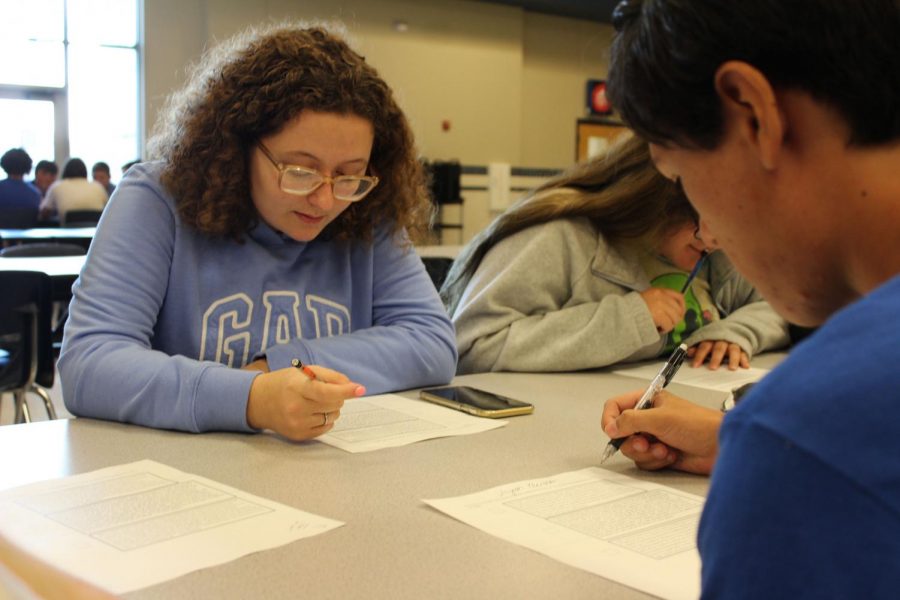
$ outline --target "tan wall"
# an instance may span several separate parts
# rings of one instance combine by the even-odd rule
[[[250,2],[243,0],[145,0],[145,113],[148,132],[152,127],[167,95],[183,83],[187,64],[196,60],[206,45],[229,36],[248,25],[284,18],[339,20],[347,25],[353,45],[385,76],[411,120],[422,154],[431,159],[457,159],[467,165],[506,161],[516,166],[565,167],[574,160],[575,121],[584,114],[585,79],[605,76],[611,27],[605,25],[527,12],[511,7],[460,0],[274,0]],[[398,33],[391,27],[396,19],[408,23],[408,33]],[[441,131],[444,119],[450,122],[450,131]]]
[[[205,4],[204,0],[146,0],[144,4],[142,57],[143,63],[144,140],[147,140],[167,96],[184,83],[187,64],[195,60],[202,52],[207,41]]]
[[[522,97],[521,150],[519,166],[532,167],[562,167],[575,160],[576,120],[585,116],[586,83],[588,79],[603,79],[607,73],[610,44],[613,32],[612,27],[590,22],[526,12],[523,45],[524,51]]]

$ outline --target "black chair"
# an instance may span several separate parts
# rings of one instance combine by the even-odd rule
[[[439,291],[453,263],[453,259],[446,257],[420,257],[433,283]]]
[[[71,296],[71,287],[75,280],[74,277],[56,277],[51,280],[52,290],[51,326],[52,330],[52,341],[54,356],[58,356],[62,344],[63,330],[68,314],[68,303]],[[86,254],[86,249],[80,245],[67,243],[27,243],[0,249],[0,256],[7,258],[46,257],[63,256],[80,256]]]
[[[5,293],[0,294],[0,395],[9,391],[14,395],[15,411],[14,423],[31,422],[31,416],[27,401],[27,393],[35,393],[42,399],[49,418],[56,419],[56,412],[46,388],[52,387],[54,379],[54,362],[50,322],[51,316],[51,286],[50,277],[44,273],[35,271],[0,271],[0,287]]]
[[[463,199],[461,192],[461,181],[462,167],[458,161],[439,161],[429,162],[425,161],[424,167],[429,179],[430,194],[435,210],[435,217],[431,225],[432,230],[438,235],[439,243],[444,242],[443,230],[455,229],[461,233],[463,229],[462,214],[461,207],[459,213],[459,221],[454,223],[444,222],[444,206],[451,204],[462,205]]]
[[[28,208],[21,207],[5,208],[0,212],[0,228],[5,229],[29,229],[37,226],[38,220],[38,209],[36,206]]]
[[[91,227],[96,226],[102,213],[102,210],[71,210],[61,214],[60,221],[61,227]]]

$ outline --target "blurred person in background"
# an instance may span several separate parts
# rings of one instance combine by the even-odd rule
[[[111,181],[110,166],[105,162],[100,161],[95,163],[92,168],[92,180],[102,185],[107,192],[107,196],[111,196],[116,186]]]
[[[52,184],[56,182],[59,173],[59,169],[55,162],[44,160],[40,160],[34,168],[34,178],[31,183],[38,189],[42,200],[45,196],[47,191]]]
[[[66,213],[73,210],[102,210],[108,199],[107,190],[97,182],[87,180],[87,169],[85,164],[80,158],[70,158],[63,169],[62,179],[50,187],[40,207],[40,218],[44,219],[56,215],[62,222]]]
[[[5,152],[0,160],[0,165],[7,174],[7,178],[0,182],[0,227],[15,228],[24,228],[33,227],[36,223],[41,196],[39,191],[32,185],[24,180],[24,176],[31,171],[32,159],[23,148],[14,148]]]

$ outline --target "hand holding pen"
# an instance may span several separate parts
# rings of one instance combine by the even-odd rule
[[[724,362],[731,371],[740,368],[749,368],[749,357],[738,344],[722,340],[705,340],[688,349],[688,357],[692,359],[691,366],[698,367],[708,359],[710,369],[717,369]],[[681,290],[681,295],[685,294],[708,256],[709,252],[703,252],[688,276]]]
[[[660,334],[667,334],[675,328],[685,318],[686,305],[684,296],[693,281],[698,274],[708,253],[702,253],[687,278],[680,291],[668,288],[650,287],[639,293],[646,304],[654,324]]]
[[[634,406],[634,410],[644,410],[651,407],[657,394],[668,385],[677,372],[684,360],[688,349],[685,344],[681,344],[675,350],[657,374]],[[610,440],[601,459],[601,464],[614,455],[619,449],[627,436],[623,436]]]
[[[698,474],[709,474],[714,466],[718,451],[717,437],[723,414],[720,410],[703,407],[663,390],[657,393],[645,410],[633,410],[646,394],[647,390],[637,390],[609,399],[604,406],[602,420],[603,431],[613,440],[612,444],[619,449],[641,469],[652,470],[671,468]],[[614,454],[615,450],[610,451],[607,445],[607,453]]]
[[[344,374],[322,367],[310,367],[295,359],[290,368],[276,370],[256,376],[251,385],[247,406],[247,424],[256,429],[270,429],[292,440],[302,440],[316,437],[330,430],[338,416],[345,400],[364,395],[366,391],[364,387],[349,380]]]

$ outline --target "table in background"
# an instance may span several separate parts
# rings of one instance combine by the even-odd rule
[[[0,270],[9,271],[42,271],[54,278],[73,278],[79,275],[86,260],[86,255],[75,255],[73,256],[35,257],[18,257],[12,258],[0,256]]]
[[[82,244],[87,248],[96,233],[96,227],[74,227],[70,228],[62,227],[46,228],[16,229],[0,229],[0,245],[6,246],[10,243],[63,242]]]
[[[87,257],[83,255],[77,256],[37,257],[17,257],[13,258],[0,256],[0,270],[7,271],[39,271],[47,273],[51,277],[53,288],[53,300],[58,301],[68,301],[71,296],[71,289],[72,285],[80,273]]]
[[[535,403],[534,415],[510,418],[507,427],[479,434],[430,440],[407,446],[353,455],[319,442],[291,443],[272,435],[217,433],[194,435],[86,419],[65,420],[0,427],[0,455],[10,457],[0,472],[0,489],[148,458],[311,513],[347,522],[345,526],[325,534],[252,555],[129,594],[129,598],[323,598],[649,598],[646,594],[562,563],[465,525],[423,504],[420,499],[458,496],[508,483],[597,466],[607,439],[598,429],[603,402],[608,397],[643,386],[646,382],[605,372],[582,372],[571,374],[481,374],[458,377],[453,383],[470,385]],[[608,469],[701,495],[708,490],[708,478],[675,472],[643,473],[619,454],[608,463]],[[671,385],[671,390],[709,406],[718,406],[725,393]],[[772,366],[784,355],[770,354],[754,359],[754,366]]]

